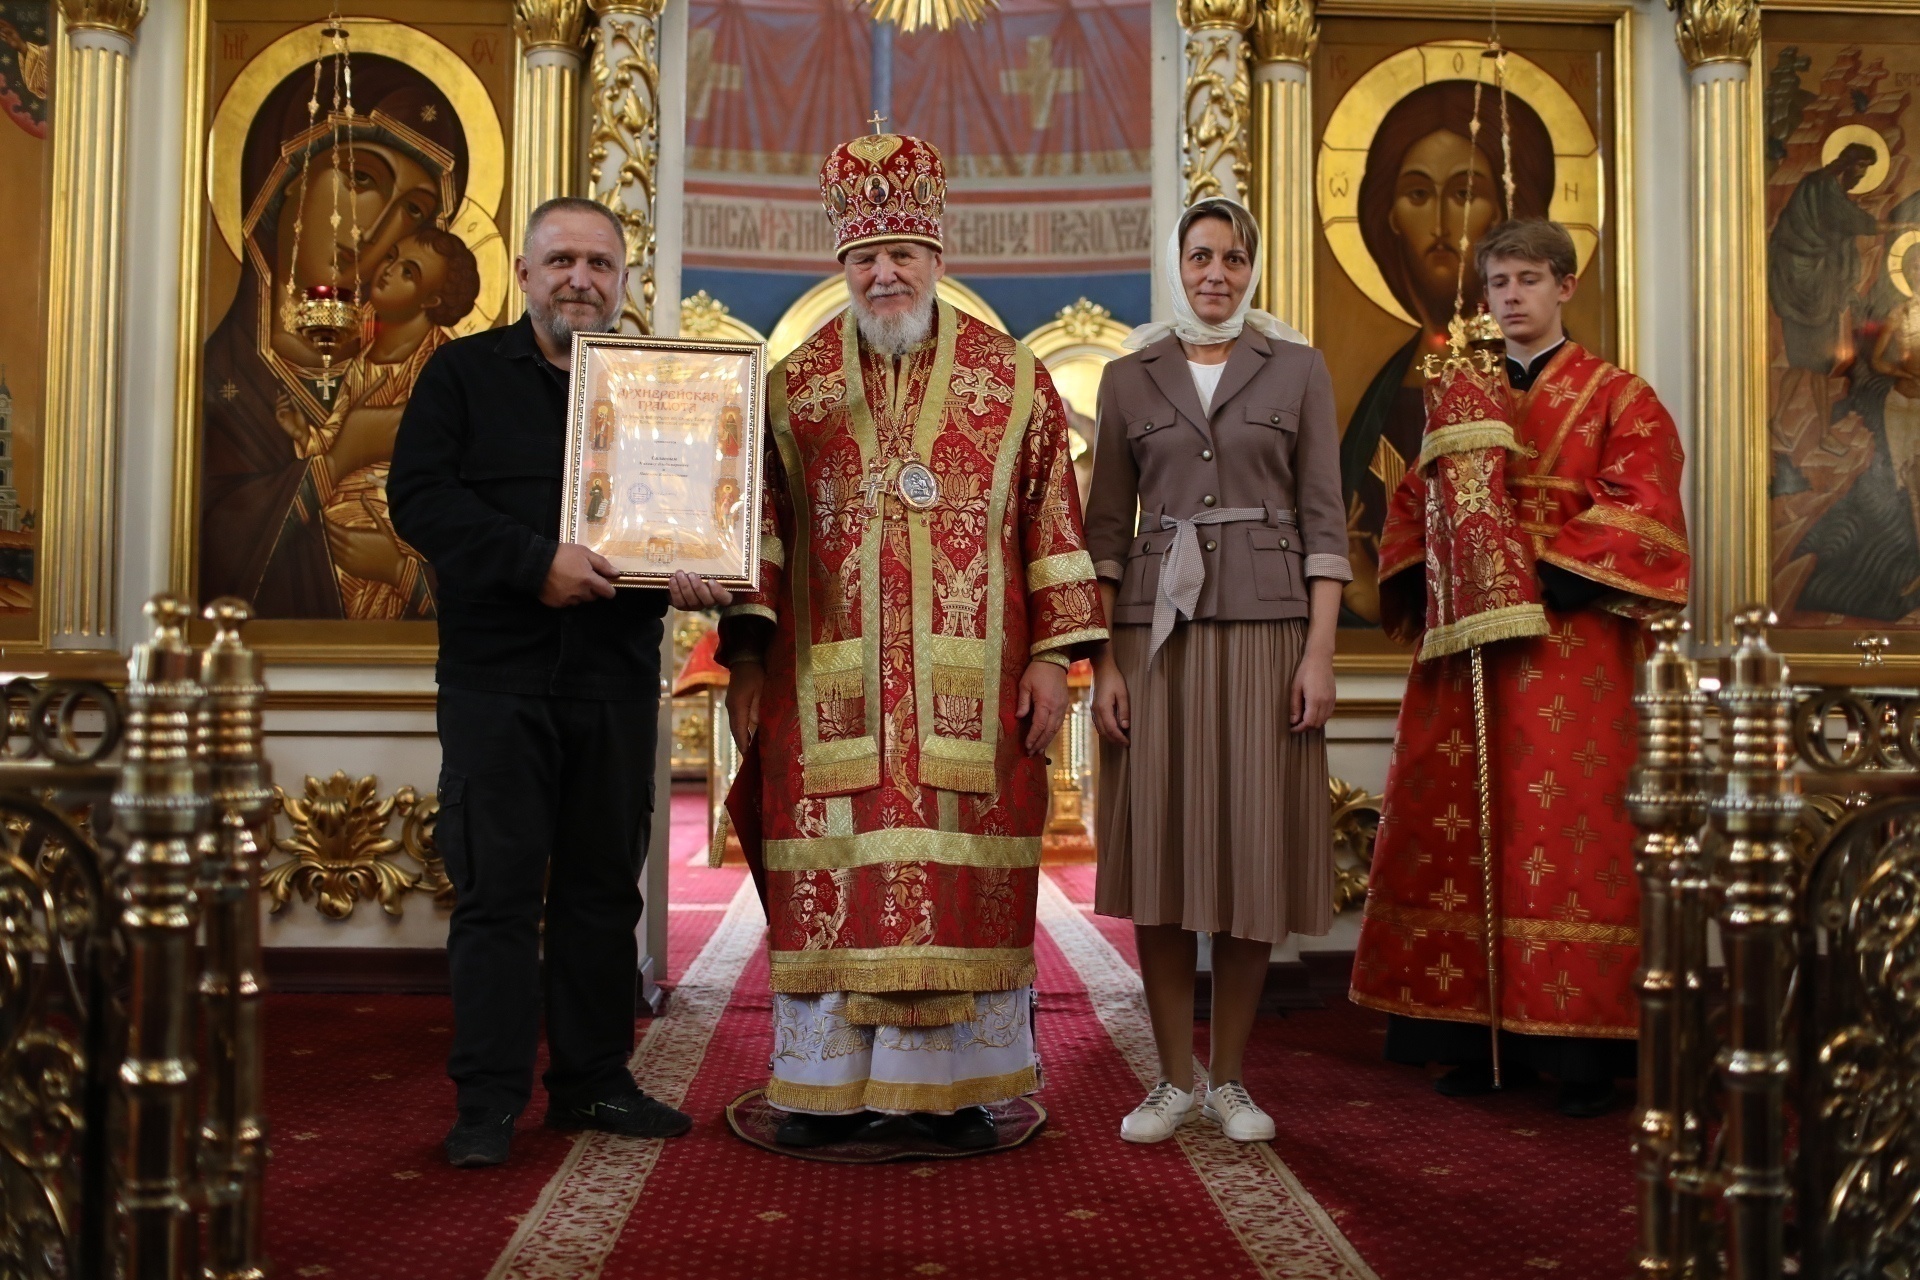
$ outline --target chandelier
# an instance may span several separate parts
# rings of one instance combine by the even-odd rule
[[[874,20],[880,23],[891,23],[907,34],[929,24],[942,32],[958,24],[975,25],[983,19],[988,9],[997,7],[999,0],[867,0]]]
[[[333,357],[359,325],[357,265],[352,280],[342,282],[338,235],[343,220],[349,225],[349,244],[358,247],[361,238],[351,176],[355,170],[352,87],[349,35],[336,5],[320,35],[323,42],[313,64],[313,82],[308,104],[307,148],[302,163],[295,202],[292,252],[282,308],[282,322],[321,353],[325,370],[330,374]],[[300,289],[296,286],[313,152],[318,139],[322,92],[329,63],[332,71],[328,119],[332,132],[329,155],[334,174],[332,207],[329,216],[328,242],[335,246],[328,255],[329,280]]]

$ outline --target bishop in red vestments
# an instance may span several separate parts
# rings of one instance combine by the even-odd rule
[[[1577,286],[1574,246],[1559,225],[1531,218],[1503,224],[1480,242],[1481,274],[1506,341],[1511,418],[1517,449],[1507,461],[1503,494],[1532,553],[1547,614],[1548,634],[1493,642],[1485,650],[1494,828],[1496,975],[1505,1074],[1522,1080],[1537,1069],[1562,1081],[1561,1108],[1572,1115],[1599,1114],[1614,1102],[1613,1076],[1632,1071],[1639,908],[1626,794],[1637,739],[1632,696],[1645,618],[1686,603],[1690,561],[1681,502],[1682,449],[1672,420],[1647,384],[1564,337],[1559,311]],[[1436,1087],[1452,1096],[1491,1089],[1488,991],[1470,654],[1458,652],[1415,664],[1399,717],[1352,985],[1355,1002],[1394,1014],[1386,1052],[1393,1060],[1456,1066]],[[1413,640],[1424,627],[1426,596],[1450,586],[1427,581],[1433,571],[1470,572],[1429,553],[1424,476],[1411,470],[1396,493],[1383,538],[1380,573],[1389,630]]]
[[[727,704],[737,733],[758,726],[728,804],[767,899],[774,1033],[769,1102],[790,1115],[777,1140],[803,1148],[846,1140],[881,1113],[914,1115],[921,1130],[955,1148],[991,1146],[997,1139],[987,1106],[1033,1092],[1040,1083],[1030,1014],[1041,837],[1050,796],[1044,751],[1066,710],[1068,663],[1107,638],[1102,608],[1083,534],[1064,407],[1045,369],[1024,344],[935,298],[945,184],[938,151],[920,139],[877,133],[837,148],[820,179],[855,304],[778,363],[769,375],[770,436],[758,590],[732,597],[721,618],[721,656],[731,667]]]

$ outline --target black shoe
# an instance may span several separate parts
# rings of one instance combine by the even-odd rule
[[[678,1137],[692,1127],[691,1117],[647,1095],[636,1087],[629,1091],[620,1091],[601,1099],[583,1103],[567,1103],[550,1099],[544,1122],[547,1127],[564,1130],[592,1129],[622,1136],[647,1139]]]
[[[1491,1063],[1479,1062],[1457,1066],[1434,1082],[1434,1090],[1443,1096],[1457,1098],[1483,1096],[1495,1092]],[[1502,1072],[1502,1090],[1509,1090],[1534,1084],[1538,1075],[1532,1068],[1519,1066],[1504,1066]]]
[[[502,1164],[508,1160],[515,1117],[514,1113],[481,1106],[461,1106],[456,1121],[444,1140],[445,1155],[451,1165],[461,1168],[475,1168]]]
[[[915,1124],[936,1142],[955,1150],[976,1151],[989,1149],[997,1145],[997,1130],[992,1114],[984,1107],[976,1106],[962,1109],[951,1114],[917,1113],[913,1118]]]
[[[851,1140],[875,1119],[873,1113],[863,1110],[852,1114],[828,1115],[794,1112],[776,1129],[775,1141],[778,1145],[807,1149],[836,1145]]]
[[[1620,1101],[1620,1096],[1612,1081],[1595,1083],[1562,1083],[1556,1102],[1556,1110],[1569,1118],[1588,1119],[1599,1117],[1616,1109]]]

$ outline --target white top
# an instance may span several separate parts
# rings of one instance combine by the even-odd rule
[[[1188,360],[1188,364],[1197,389],[1202,409],[1210,414],[1213,406],[1212,402],[1226,365],[1225,361],[1209,364],[1205,364]]]

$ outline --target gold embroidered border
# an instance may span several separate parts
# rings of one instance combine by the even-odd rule
[[[979,868],[1031,868],[1039,866],[1042,838],[1038,836],[993,836],[911,827],[874,830],[846,835],[765,841],[763,848],[767,869],[774,871],[834,870],[894,863],[928,863]]]
[[[1047,557],[1031,562],[1027,568],[1027,588],[1031,593],[1059,585],[1093,580],[1095,576],[1093,563],[1090,555],[1085,549]]]
[[[1662,523],[1643,514],[1607,505],[1596,504],[1575,516],[1569,523],[1585,521],[1627,531],[1670,549],[1686,555],[1689,551],[1687,540]]]
[[[760,543],[760,557],[763,562],[769,562],[784,570],[786,566],[786,548],[783,540],[777,535],[762,533]]]
[[[1631,594],[1663,602],[1685,605],[1688,601],[1688,592],[1685,584],[1671,588],[1657,588],[1622,574],[1547,549],[1538,553],[1537,559]]]
[[[933,573],[930,519],[926,513],[914,512],[909,516],[909,542],[913,575],[916,726],[920,734],[919,782],[940,789],[982,793],[994,793],[998,784],[993,762],[999,734],[998,706],[1004,641],[1006,570],[1002,533],[1012,478],[1031,414],[1034,395],[1034,357],[1024,345],[1015,343],[1013,396],[995,467],[983,537],[987,568],[984,638],[934,636]],[[936,732],[933,707],[935,666],[974,666],[980,671],[980,737],[976,740],[946,738]],[[922,417],[916,424],[914,447],[917,458],[928,459],[942,421]],[[956,330],[960,322],[946,303],[941,302],[939,322]],[[950,379],[951,360],[933,376]]]
[[[1543,475],[1550,472],[1556,464],[1567,438],[1612,366],[1603,361],[1597,361],[1597,367],[1585,386],[1581,388],[1548,448],[1538,458],[1534,473]],[[1549,371],[1527,392],[1528,402],[1555,374],[1550,362]],[[1567,343],[1561,354],[1570,355],[1574,344]],[[1557,362],[1562,358],[1560,354],[1552,359]]]
[[[772,1077],[766,1090],[769,1104],[781,1110],[826,1114],[845,1114],[864,1109],[897,1112],[949,1113],[966,1107],[989,1105],[1036,1092],[1041,1086],[1036,1064],[1005,1075],[958,1081],[947,1084],[917,1083],[865,1080],[830,1086],[801,1084]]]
[[[1415,470],[1423,470],[1440,457],[1485,448],[1515,450],[1517,446],[1512,426],[1496,418],[1450,425],[1427,432],[1415,465]]]
[[[1509,488],[1542,488],[1577,493],[1586,493],[1586,487],[1583,481],[1572,478],[1542,475],[1524,474],[1517,474],[1506,477]]]
[[[1034,642],[1030,649],[1030,656],[1039,657],[1057,650],[1063,650],[1078,644],[1109,639],[1109,631],[1104,627],[1097,626],[1052,636]],[[1072,659],[1068,658],[1065,662],[1070,665]]]
[[[817,643],[810,646],[812,668],[815,673],[851,671],[859,672],[864,655],[864,641],[853,640]]]
[[[1543,606],[1536,604],[1523,604],[1492,610],[1427,630],[1418,658],[1423,662],[1457,653],[1476,646],[1503,640],[1545,635],[1550,631]]]
[[[1502,938],[1555,942],[1588,943],[1639,946],[1640,934],[1636,926],[1559,921],[1525,917],[1502,917],[1500,930]],[[1481,917],[1476,914],[1443,911],[1377,902],[1370,895],[1364,909],[1364,916],[1388,925],[1420,930],[1450,932],[1474,938],[1484,937]]]
[[[1526,1034],[1572,1036],[1590,1038],[1634,1039],[1638,1037],[1638,1026],[1620,1027],[1589,1023],[1560,1023],[1540,1021],[1502,1011],[1501,1030]],[[1349,1000],[1362,1007],[1386,1013],[1486,1026],[1489,1021],[1485,1012],[1454,1009],[1380,998],[1349,988]]]
[[[746,616],[758,616],[777,623],[777,615],[771,607],[757,603],[740,603],[727,606],[721,611],[722,618],[730,618]]]
[[[796,951],[770,950],[770,990],[792,994],[817,994],[834,991],[898,992],[916,990],[939,991],[1004,991],[1033,984],[1036,972],[1031,948],[897,947],[893,948]]]

